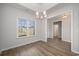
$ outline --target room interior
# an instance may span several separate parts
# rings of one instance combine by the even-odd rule
[[[0,3],[0,56],[79,56],[79,26],[78,27],[79,23],[79,5],[77,2],[76,4],[74,3],[70,4],[72,3]]]

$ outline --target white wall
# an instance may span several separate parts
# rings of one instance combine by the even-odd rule
[[[17,47],[18,46],[27,44],[38,41],[43,39],[43,31],[42,30],[44,29],[41,29],[42,23],[42,21],[40,20],[35,20],[32,15],[31,15],[27,13],[28,11],[16,8],[13,6],[12,6],[5,4],[0,4],[0,51],[2,51],[10,48]],[[18,38],[16,36],[16,21],[18,18],[19,17],[25,17],[32,20],[36,21],[36,35],[32,37],[28,37]]]
[[[71,16],[69,15],[68,14],[67,18],[62,19],[62,40],[64,41],[71,42]]]
[[[39,29],[43,29],[42,30],[41,34],[44,34],[42,35],[43,37],[42,41],[48,42],[47,41],[47,33],[48,35],[47,30],[47,19],[43,19],[42,22],[42,26],[40,27],[43,27]]]
[[[72,22],[73,28],[73,36],[72,34],[73,38],[73,43],[72,50],[77,53],[79,53],[79,4],[75,4],[77,5],[74,5],[73,14],[73,22],[72,20],[73,24]]]
[[[53,20],[48,19],[47,22],[47,38],[53,38]]]
[[[53,16],[60,15],[62,13],[69,11],[73,12],[72,13],[71,18],[71,50],[74,52],[79,53],[79,35],[78,37],[79,33],[79,4],[65,4],[65,6],[60,9],[56,9],[55,11],[51,11],[52,13],[48,15],[53,17],[55,17]],[[59,8],[59,7],[58,6],[58,8]]]

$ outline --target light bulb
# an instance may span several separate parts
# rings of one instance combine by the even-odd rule
[[[41,16],[41,20],[43,17],[44,16]]]
[[[46,15],[46,11],[43,11],[43,14]]]
[[[40,15],[39,14],[38,10],[36,13],[36,16]]]
[[[39,18],[39,12],[37,10],[36,14],[36,18]]]
[[[61,18],[67,18],[67,16],[65,15]]]

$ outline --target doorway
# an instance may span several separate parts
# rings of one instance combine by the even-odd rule
[[[53,38],[56,38],[61,40],[62,36],[62,21],[56,21],[58,22],[53,22],[53,28],[54,26],[53,33]]]
[[[48,31],[48,34],[51,34],[52,33],[52,37],[54,38],[52,40],[47,40],[53,43],[55,43],[57,47],[61,48],[62,47],[62,44],[64,49],[63,50],[65,50],[65,51],[71,51],[71,46],[72,46],[72,39],[71,36],[73,35],[71,34],[72,32],[71,31],[72,29],[71,28],[73,27],[71,25],[73,23],[71,21],[72,20],[72,13],[71,12],[63,12],[63,13],[56,15],[50,18],[48,21],[50,21],[50,22],[48,22],[48,25],[50,26],[50,28],[52,28],[52,30],[50,31],[50,33],[49,33],[49,31]],[[48,29],[49,29],[49,26]],[[52,24],[51,23],[52,23]],[[51,24],[51,25],[50,25]],[[60,44],[59,43],[60,43]]]

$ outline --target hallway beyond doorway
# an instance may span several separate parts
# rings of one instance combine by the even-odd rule
[[[63,39],[62,38],[62,21],[56,21],[58,22],[53,22],[53,38]]]

